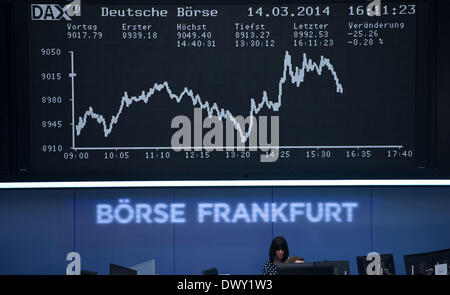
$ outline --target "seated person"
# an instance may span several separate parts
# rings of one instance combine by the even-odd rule
[[[284,237],[278,236],[273,239],[273,240],[269,249],[269,260],[265,264],[263,268],[263,275],[274,275],[278,274],[276,266],[277,264],[286,262],[289,256],[289,251],[287,243]]]

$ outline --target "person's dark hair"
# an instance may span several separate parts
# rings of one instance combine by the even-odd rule
[[[282,260],[280,261],[284,263],[289,256],[289,251],[287,243],[284,237],[278,236],[274,238],[271,244],[269,251],[269,258],[272,263],[276,255],[276,251],[281,249],[282,251],[283,249],[284,253]]]

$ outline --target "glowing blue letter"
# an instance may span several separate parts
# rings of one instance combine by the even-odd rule
[[[159,215],[159,217],[155,217],[154,220],[155,222],[160,223],[165,223],[167,222],[169,217],[167,212],[163,211],[167,209],[167,204],[162,203],[154,205],[154,210],[155,214]]]
[[[296,220],[296,216],[299,215],[304,215],[304,210],[298,208],[304,208],[305,206],[305,204],[303,203],[291,203],[290,206],[290,222],[295,222]]]
[[[177,203],[179,204],[172,204],[171,207],[171,222],[174,223],[185,223],[186,221],[184,217],[183,218],[184,212],[185,204],[181,203]],[[179,210],[180,209],[182,210]],[[181,217],[178,217],[179,216]]]
[[[206,215],[212,216],[212,210],[207,210],[213,208],[213,204],[209,203],[201,203],[199,204],[198,205],[198,221],[199,223],[203,223],[204,221],[204,216],[208,216]]]
[[[277,216],[279,216],[282,222],[288,222],[288,220],[284,214],[282,213],[283,209],[287,206],[287,203],[282,203],[278,209],[276,203],[272,203],[271,210],[272,208],[272,222],[276,222],[277,220]]]
[[[347,222],[353,222],[353,208],[357,208],[358,207],[358,203],[343,203],[342,206],[343,207],[347,209]]]
[[[98,204],[97,207],[97,224],[108,224],[112,223],[113,219],[112,212],[112,206],[107,204]]]
[[[238,219],[243,219],[248,223],[252,222],[251,221],[245,206],[243,203],[239,203],[237,207],[234,215],[232,221],[234,223],[236,223]]]

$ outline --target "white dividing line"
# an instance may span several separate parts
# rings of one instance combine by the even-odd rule
[[[182,187],[267,187],[288,187],[292,186],[311,187],[325,187],[330,186],[334,187],[347,186],[450,186],[450,180],[446,179],[426,180],[428,179],[401,179],[387,180],[379,179],[377,180],[239,180],[217,181],[124,181],[107,181],[65,182],[22,182],[0,183],[0,189],[32,189],[55,188],[111,188],[150,187],[165,187],[169,188]]]

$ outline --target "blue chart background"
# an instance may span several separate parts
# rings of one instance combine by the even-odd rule
[[[264,263],[268,258],[268,249],[273,236],[282,235],[287,239],[292,256],[303,256],[306,261],[333,260],[350,260],[352,274],[357,274],[356,256],[365,255],[371,251],[394,254],[397,274],[406,274],[402,255],[450,248],[450,188],[235,188],[149,189],[82,189],[50,190],[0,190],[0,274],[65,274],[66,254],[72,250],[81,253],[82,269],[94,270],[102,274],[109,274],[109,263],[129,266],[155,258],[157,274],[201,274],[201,270],[216,266],[220,273],[239,274],[260,274]],[[236,223],[213,223],[210,217],[200,224],[197,220],[197,204],[202,203],[228,203],[233,210],[240,203],[245,203],[248,209],[252,203],[310,202],[314,204],[321,202],[357,202],[360,206],[354,210],[354,222],[328,222],[309,223],[304,216],[299,216],[296,223],[269,222],[247,223],[241,220]],[[103,203],[116,206],[120,198],[128,198],[133,203],[186,203],[185,213],[186,223],[96,224],[96,205]]]

